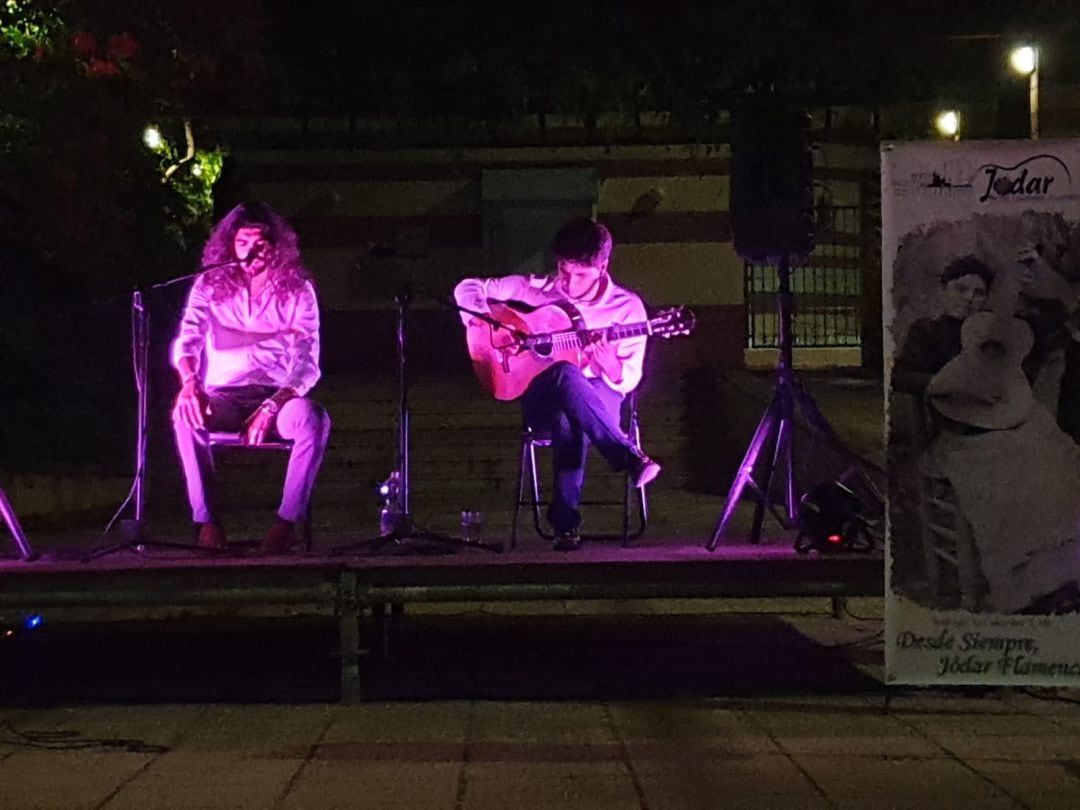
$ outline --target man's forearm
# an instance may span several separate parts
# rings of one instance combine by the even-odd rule
[[[264,400],[255,413],[265,412],[271,416],[275,416],[284,404],[293,398],[297,397],[298,393],[295,389],[286,386],[279,389],[265,400]]]
[[[187,356],[183,356],[178,359],[176,366],[179,377],[182,385],[198,382],[199,376],[197,362],[193,357]]]

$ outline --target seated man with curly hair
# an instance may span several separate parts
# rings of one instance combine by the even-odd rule
[[[313,283],[301,260],[295,232],[282,217],[262,203],[239,204],[215,226],[203,250],[202,265],[207,269],[194,279],[172,348],[172,361],[182,383],[172,414],[174,433],[185,476],[193,518],[198,527],[197,545],[214,551],[225,548],[225,536],[213,496],[213,462],[209,440],[210,431],[238,432],[247,444],[259,444],[269,435],[292,441],[281,503],[262,548],[268,553],[283,553],[295,544],[294,525],[304,519],[331,430],[326,409],[306,396],[319,378],[319,310]]]

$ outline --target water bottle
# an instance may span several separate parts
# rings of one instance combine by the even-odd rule
[[[466,542],[480,542],[482,538],[482,533],[484,518],[483,513],[479,511],[469,510],[461,510],[461,533],[462,539]]]
[[[393,504],[386,503],[380,508],[379,519],[379,536],[386,537],[394,534],[396,528],[397,516]]]

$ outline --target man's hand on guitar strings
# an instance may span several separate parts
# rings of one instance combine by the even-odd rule
[[[606,332],[602,330],[591,334],[592,341],[584,346],[584,355],[595,372],[604,374],[612,383],[619,383],[622,379],[622,368],[623,362],[617,352],[615,345],[608,340]]]

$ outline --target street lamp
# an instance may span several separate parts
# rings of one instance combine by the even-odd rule
[[[1010,67],[1018,74],[1028,77],[1029,87],[1030,139],[1039,139],[1039,78],[1038,74],[1039,52],[1037,47],[1032,45],[1022,45],[1014,48],[1010,51],[1008,59]]]
[[[933,123],[936,131],[941,137],[953,140],[959,140],[961,128],[961,114],[959,110],[952,109],[939,112],[935,117]]]

